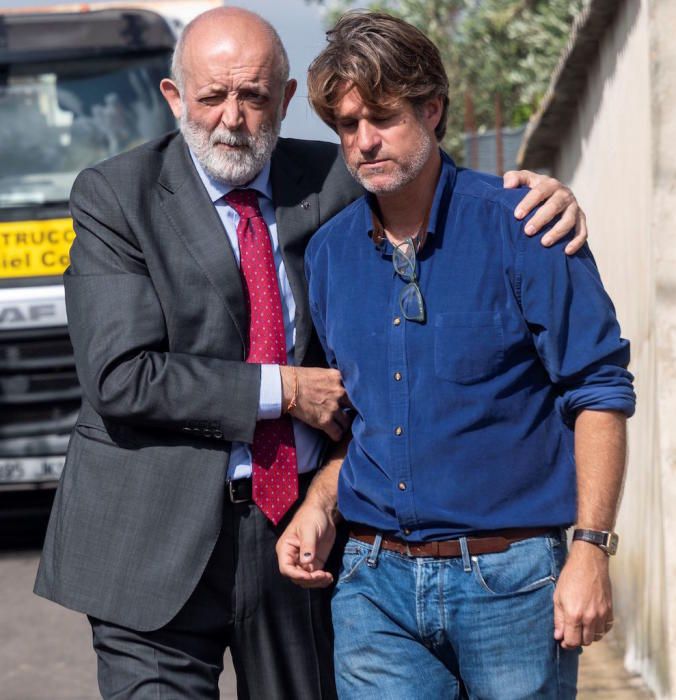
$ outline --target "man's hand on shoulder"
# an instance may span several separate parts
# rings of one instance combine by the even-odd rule
[[[526,226],[525,233],[530,236],[534,235],[557,216],[561,215],[560,219],[542,239],[542,245],[550,246],[567,235],[574,228],[575,236],[567,245],[565,249],[566,254],[571,255],[577,252],[587,241],[588,235],[585,215],[571,190],[554,178],[525,170],[505,172],[503,179],[505,188],[528,187],[532,190],[521,200],[515,211],[515,217],[520,220],[524,218],[538,205],[543,204]]]
[[[343,410],[351,405],[338,370],[318,368],[280,366],[282,390],[283,411],[293,399],[296,405],[290,409],[291,415],[309,425],[323,431],[334,441],[339,441],[350,426],[351,420]]]
[[[582,542],[574,542],[568,559],[561,572],[554,594],[554,636],[565,650],[588,645],[595,641],[599,641],[612,627],[612,597],[608,558],[606,554],[593,544]]]

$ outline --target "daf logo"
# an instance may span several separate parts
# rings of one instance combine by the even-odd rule
[[[8,306],[0,309],[0,326],[8,326],[13,324],[29,322],[41,322],[48,318],[54,319],[57,315],[56,308],[56,304],[35,304],[20,306]]]
[[[66,324],[66,314],[65,303],[62,287],[57,294],[51,295],[51,298],[39,297],[35,294],[30,298],[20,299],[21,289],[12,290],[18,298],[4,299],[0,298],[0,330],[12,330],[53,326],[61,326]]]

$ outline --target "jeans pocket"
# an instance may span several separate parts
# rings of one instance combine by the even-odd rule
[[[361,544],[356,544],[353,540],[349,540],[345,547],[343,554],[338,576],[337,583],[347,583],[354,577],[361,565],[367,558],[371,549]]]
[[[536,590],[550,583],[554,583],[558,574],[553,555],[551,538],[545,537],[534,537],[514,543],[503,552],[472,556],[473,573],[481,588],[493,595],[511,595],[525,593]]]

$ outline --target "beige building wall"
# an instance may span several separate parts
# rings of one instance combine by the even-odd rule
[[[664,572],[667,598],[663,617],[668,631],[666,653],[668,657],[671,676],[671,697],[676,697],[676,544],[673,539],[676,528],[676,2],[672,0],[650,0],[650,37],[652,92],[653,152],[653,195],[651,225],[653,240],[655,284],[656,403],[657,447],[661,479],[660,484],[663,509],[663,523],[665,562]]]
[[[676,264],[675,247],[676,228],[667,229],[658,211],[676,207],[674,164],[676,157],[676,133],[669,141],[664,134],[664,113],[671,107],[670,121],[676,125],[676,94],[663,51],[673,54],[676,41],[676,2],[672,0],[624,0],[620,13],[603,38],[597,59],[589,68],[587,86],[578,103],[575,119],[561,140],[561,148],[552,169],[554,175],[572,186],[588,216],[591,244],[605,284],[616,305],[624,336],[632,340],[631,370],[635,374],[638,399],[636,414],[629,423],[629,459],[624,495],[617,528],[621,536],[620,555],[611,563],[618,631],[626,646],[626,666],[642,675],[660,698],[676,697],[676,687],[669,677],[669,666],[676,673],[676,547],[672,535],[676,519],[676,441],[668,435],[675,425],[676,365],[674,345],[676,338]],[[662,97],[662,103],[655,99],[660,82]],[[676,64],[670,57],[672,76]]]

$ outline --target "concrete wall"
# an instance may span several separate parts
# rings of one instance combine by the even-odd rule
[[[650,36],[652,91],[653,154],[653,179],[654,187],[651,223],[653,238],[655,284],[655,332],[656,358],[655,377],[657,398],[655,422],[658,436],[657,446],[661,479],[660,483],[663,508],[663,521],[665,564],[664,569],[667,603],[663,612],[668,633],[665,653],[668,657],[671,676],[671,697],[676,696],[676,544],[673,537],[676,532],[676,39],[676,3],[672,0],[650,0]]]
[[[673,53],[674,36],[676,3],[672,0],[622,0],[622,9],[601,42],[598,59],[589,66],[588,82],[574,120],[562,138],[560,152],[552,168],[554,175],[572,186],[589,218],[590,242],[606,286],[616,305],[624,336],[632,339],[632,372],[636,375],[637,413],[629,423],[629,452],[628,471],[617,529],[621,535],[620,552],[612,566],[617,636],[625,642],[627,667],[641,673],[659,697],[671,697],[669,667],[676,669],[676,619],[672,602],[676,597],[675,545],[672,539],[676,515],[676,440],[665,435],[676,423],[673,398],[676,394],[676,365],[673,342],[676,338],[676,257],[674,213],[670,216],[672,227],[668,232],[658,211],[676,206],[674,170],[676,159],[676,134],[669,140],[663,137],[665,116],[673,123],[676,110],[676,92],[663,86],[658,108],[655,101],[656,83],[671,81],[673,89],[675,63],[670,77],[661,61],[665,53]],[[657,42],[655,32],[665,35]]]

